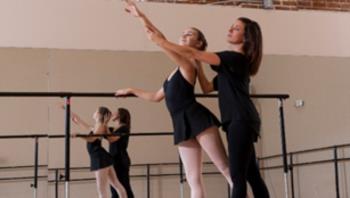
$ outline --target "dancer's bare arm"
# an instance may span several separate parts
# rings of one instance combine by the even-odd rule
[[[121,96],[134,95],[145,100],[155,102],[160,102],[165,96],[163,88],[161,88],[156,92],[148,92],[141,89],[131,88],[127,88],[123,89],[118,89],[115,93],[116,96]]]

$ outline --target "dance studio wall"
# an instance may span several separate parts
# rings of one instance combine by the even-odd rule
[[[111,92],[120,87],[133,86],[157,91],[172,68],[170,62],[145,36],[137,20],[124,14],[121,3],[113,1],[76,0],[72,1],[32,0],[21,2],[10,0],[2,0],[0,8],[0,22],[2,29],[0,40],[1,91],[82,91]],[[170,39],[175,41],[183,28],[192,25],[201,28],[207,36],[211,50],[226,49],[225,36],[233,18],[240,16],[254,17],[261,24],[264,35],[264,50],[265,54],[261,71],[253,80],[252,90],[256,93],[288,93],[292,97],[285,102],[287,142],[288,151],[292,151],[350,142],[348,119],[350,118],[348,104],[350,94],[347,88],[350,59],[349,42],[350,26],[345,25],[349,20],[349,13],[341,13],[306,11],[293,12],[244,9],[216,6],[183,5],[142,3],[141,7]],[[56,103],[63,99],[1,98],[1,118],[0,134],[27,134],[36,133],[63,134],[63,112],[56,107]],[[133,118],[133,132],[171,131],[171,123],[164,104],[154,104],[135,99],[73,99],[73,110],[78,112],[85,119],[92,122],[91,114],[99,104],[103,104],[115,109],[117,104],[130,108]],[[301,197],[334,198],[334,180],[332,164],[319,166],[310,166],[296,169],[296,193]],[[172,137],[156,137],[144,138],[134,137],[130,143],[130,152],[134,163],[152,163],[177,161],[176,147],[172,146]],[[276,101],[264,100],[255,100],[263,119],[262,139],[257,146],[258,155],[263,156],[281,153]],[[33,140],[1,140],[0,166],[24,165],[33,164]],[[64,144],[62,140],[54,139],[45,139],[40,141],[40,164],[49,164],[49,168],[64,167]],[[177,178],[172,177],[160,179],[156,178],[152,180],[152,197],[179,197]],[[0,197],[12,198],[17,197],[32,197],[28,182],[0,182]],[[283,180],[281,168],[271,171],[264,171],[264,176],[273,197],[283,197]],[[72,140],[72,166],[88,166],[88,159],[84,143],[80,140]],[[210,197],[225,197],[226,186],[222,177],[205,176]],[[96,191],[93,183],[72,183],[72,197],[95,195]],[[347,197],[349,193],[347,162],[341,165],[341,196]],[[53,185],[42,180],[39,186],[40,197],[53,197]],[[133,179],[133,185],[139,198],[145,195],[145,179]],[[318,153],[313,155],[299,156],[298,161],[328,158],[331,153]],[[201,100],[219,116],[215,100],[205,99]],[[305,100],[305,106],[301,108],[293,107],[296,99]],[[72,173],[72,177],[92,177],[91,173]],[[31,170],[11,173],[18,176],[32,174]],[[152,170],[157,173],[169,171],[166,167],[159,167]],[[263,165],[280,164],[281,159],[271,162],[264,162]],[[133,169],[136,174],[145,173],[145,169]],[[85,132],[74,126],[72,130],[78,132]],[[12,175],[8,172],[2,172],[3,176]],[[63,185],[59,194],[63,198]],[[176,167],[169,170],[177,171]],[[210,15],[211,21],[207,20]]]
[[[310,56],[296,56],[266,55],[263,60],[263,64],[259,73],[253,80],[253,89],[258,93],[289,93],[291,97],[285,103],[285,114],[287,146],[289,152],[321,147],[325,147],[340,144],[348,144],[350,141],[350,126],[348,121],[350,118],[350,109],[348,103],[350,100],[350,90],[347,88],[350,82],[347,74],[350,72],[350,58]],[[325,198],[330,197],[335,197],[335,186],[334,163],[327,163],[319,165],[311,165],[294,168],[295,192],[296,197],[315,198],[321,197]],[[259,100],[256,103],[262,116],[263,124],[261,143],[261,151],[264,156],[281,153],[279,121],[276,101]],[[281,169],[264,171],[266,180],[274,196],[272,197],[283,197],[283,177]],[[321,160],[332,159],[333,155],[333,149],[294,156],[294,163],[301,163]],[[339,166],[340,184],[340,197],[349,197],[349,162],[341,162]],[[273,166],[281,164],[281,159],[265,160],[265,166]],[[339,157],[349,157],[349,148],[345,149],[338,149],[338,153]],[[297,108],[295,105],[296,100],[304,100],[304,106]]]
[[[143,30],[140,26],[139,21],[125,13],[123,7],[123,2],[118,0],[107,0],[103,1],[95,0],[30,0],[24,1],[2,0],[0,8],[0,25],[1,29],[0,46],[5,47],[20,47],[76,49],[122,50],[135,51],[158,51],[159,49],[147,40]],[[253,9],[245,9],[227,6],[186,5],[158,3],[140,3],[139,5],[155,24],[172,40],[176,41],[184,27],[195,26],[203,30],[208,39],[210,50],[219,50],[227,47],[225,40],[228,29],[236,17],[245,16],[257,20],[261,26],[264,34],[265,54],[305,55],[320,56],[341,56],[346,57],[350,56],[348,35],[350,35],[350,26],[346,25],[350,19],[350,13],[346,12],[310,11],[284,11]]]
[[[1,48],[0,53],[0,64],[4,70],[1,74],[1,91],[61,91],[84,92],[112,92],[119,88],[132,86],[142,88],[150,91],[158,90],[167,76],[175,67],[171,67],[172,63],[160,52],[122,52],[83,50],[64,50]],[[64,134],[64,112],[56,105],[64,100],[60,98],[37,99],[29,98],[2,98],[0,119],[3,121],[0,127],[1,135],[16,134]],[[172,132],[170,117],[163,101],[159,104],[146,102],[135,98],[72,98],[72,109],[88,122],[93,124],[92,114],[99,105],[104,105],[109,107],[113,110],[121,106],[130,109],[132,116],[132,132],[136,133],[159,132]],[[173,144],[173,136],[131,137],[129,151],[133,164],[178,162],[178,156],[176,148]],[[1,167],[19,165],[32,165],[34,153],[33,148],[33,140],[24,140],[2,139],[0,148],[10,152],[2,152],[0,159]],[[48,164],[48,169],[64,167],[64,139],[50,138],[40,140],[40,165]],[[178,176],[168,176],[163,178],[155,177],[151,179],[151,197],[179,197]],[[29,186],[30,181],[22,182],[0,182],[0,188],[7,188],[0,192],[0,197],[12,198],[17,197],[32,197],[32,190]],[[89,167],[89,161],[84,140],[72,139],[71,144],[71,167]],[[96,197],[96,190],[93,182],[72,182],[71,187],[72,197]],[[211,188],[208,194],[213,196],[216,194],[224,196],[227,191],[223,177],[208,175],[205,181]],[[54,197],[54,185],[41,178],[39,185],[39,197]],[[137,197],[145,196],[146,192],[145,186],[146,182],[145,178],[132,177],[132,183]],[[160,166],[151,167],[151,174],[165,174],[178,172],[178,166]],[[2,177],[32,175],[32,169],[12,171],[3,171]],[[89,171],[72,171],[71,179],[94,177]],[[203,103],[217,113],[216,101],[212,99],[202,99]],[[146,167],[132,168],[132,175],[146,174]],[[89,133],[73,125],[72,132]],[[216,171],[210,165],[205,167],[205,171]],[[54,173],[49,171],[48,180],[54,179]],[[46,175],[48,170],[41,170],[40,175]],[[63,196],[63,186],[60,186],[60,195]],[[188,194],[187,186],[184,193]]]
[[[265,55],[259,75],[253,78],[252,89],[254,93],[289,93],[292,97],[285,102],[285,111],[288,151],[293,151],[350,142],[348,121],[349,115],[347,104],[350,95],[347,88],[350,58],[272,55]],[[1,73],[1,91],[75,91],[112,92],[118,88],[132,86],[156,91],[173,68],[171,62],[160,52],[124,52],[81,50],[62,50],[2,48],[0,52],[0,63],[5,72]],[[36,133],[63,134],[64,126],[63,111],[55,106],[64,99],[1,98],[1,134],[29,134]],[[148,132],[171,131],[170,118],[165,108],[165,103],[153,104],[134,98],[123,99],[105,98],[72,98],[72,109],[92,124],[91,114],[98,105],[105,105],[113,109],[122,106],[129,108],[132,114],[133,132]],[[300,197],[331,197],[334,193],[333,164],[296,168],[296,190]],[[130,144],[130,154],[134,164],[149,163],[177,162],[176,148],[172,144],[172,137],[132,137]],[[255,100],[256,104],[262,116],[263,122],[262,137],[257,149],[259,157],[281,153],[277,102],[268,100]],[[1,140],[1,150],[11,152],[3,152],[0,158],[1,166],[28,165],[33,163],[33,140]],[[40,143],[40,164],[48,164],[49,168],[64,167],[64,143],[62,139],[42,139]],[[177,177],[152,180],[152,197],[165,197],[168,193],[177,197],[179,192],[177,188],[173,191],[169,187],[177,184]],[[282,169],[262,172],[274,197],[283,197]],[[0,197],[29,197],[31,190],[28,183],[0,183],[7,191],[0,191]],[[88,166],[88,157],[83,140],[73,139],[71,163],[72,167],[81,166]],[[208,194],[225,194],[225,182],[221,176],[206,176],[207,186],[212,186]],[[94,183],[72,183],[72,195],[90,195],[95,193]],[[296,162],[328,158],[332,153],[323,152],[310,155],[297,156]],[[53,198],[54,186],[42,180],[38,187],[43,197],[48,193]],[[342,192],[345,196],[350,186],[346,186],[347,170],[348,163],[341,163]],[[137,195],[141,196],[145,195],[144,180],[135,178],[133,183]],[[201,99],[201,101],[219,116],[216,101],[212,99]],[[164,173],[168,171],[177,171],[176,167],[157,167],[152,170],[156,173]],[[86,172],[72,172],[72,178],[94,176]],[[266,161],[261,165],[266,166],[280,164],[281,159]],[[305,100],[305,106],[297,109],[293,103],[298,99]],[[15,176],[30,174],[31,170],[15,171]],[[145,174],[144,168],[135,168],[132,174]],[[71,131],[86,133],[74,125]],[[53,179],[53,173],[49,172],[49,179]],[[208,75],[214,75],[211,71],[207,70]],[[347,150],[339,152],[344,156]],[[40,174],[47,174],[44,169]],[[4,175],[12,175],[5,171]],[[214,170],[210,167],[206,170]],[[48,184],[48,189],[44,188]]]

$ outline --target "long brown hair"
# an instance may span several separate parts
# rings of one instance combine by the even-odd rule
[[[100,115],[101,116],[99,120],[101,123],[105,123],[109,118],[110,120],[111,114],[111,112],[107,107],[101,106],[98,108],[98,112]]]
[[[245,24],[244,35],[243,51],[244,51],[246,57],[248,58],[250,67],[250,75],[256,75],[258,71],[261,63],[262,57],[262,50],[263,46],[262,37],[262,33],[260,27],[258,23],[250,19],[243,17],[238,18],[238,21],[239,20]]]
[[[131,118],[130,114],[128,110],[124,108],[118,108],[119,120],[119,122],[123,124],[130,130],[131,126]]]

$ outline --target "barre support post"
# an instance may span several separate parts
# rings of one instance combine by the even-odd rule
[[[71,100],[70,96],[66,96],[68,97],[65,97],[65,198],[69,198],[69,190],[70,172],[70,100]]]
[[[283,163],[284,177],[284,184],[285,194],[285,198],[288,198],[289,195],[288,190],[288,169],[287,152],[286,139],[285,130],[284,115],[283,102],[283,98],[279,98],[279,104],[278,102],[279,108],[280,126],[282,150]]]
[[[38,137],[35,138],[34,159],[34,181],[33,186],[32,184],[34,194],[34,198],[37,198],[37,194],[38,180],[38,154],[39,146]]]

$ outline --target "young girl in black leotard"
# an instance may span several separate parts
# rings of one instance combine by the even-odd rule
[[[73,137],[81,137],[87,141],[87,148],[90,158],[90,168],[95,174],[97,186],[98,196],[100,198],[107,198],[108,186],[110,185],[114,187],[118,193],[121,198],[127,198],[126,192],[124,188],[118,179],[112,165],[112,156],[101,146],[102,137],[90,136],[79,136],[78,134],[74,134]],[[99,107],[93,115],[95,122],[94,126],[91,126],[79,118],[78,114],[72,113],[72,119],[74,123],[82,127],[87,130],[90,130],[90,134],[101,135],[107,134],[108,127],[107,125],[111,117],[111,112],[105,107]]]
[[[154,93],[132,88],[122,89],[116,91],[117,96],[132,94],[149,101],[158,102],[165,98],[167,107],[170,113],[174,129],[174,142],[178,147],[179,154],[183,163],[187,180],[191,190],[191,198],[201,198],[205,197],[202,175],[202,151],[204,150],[219,170],[225,177],[232,188],[232,183],[229,173],[228,161],[218,129],[219,122],[215,116],[205,107],[196,101],[194,94],[194,88],[196,76],[196,62],[190,59],[168,51],[164,51],[177,65],[176,69],[172,72],[158,91]],[[197,28],[188,28],[183,33],[180,39],[180,44],[201,50],[205,49],[207,44],[203,34]],[[127,1],[126,10],[141,20],[145,27],[150,27],[156,29],[144,14],[138,9],[134,3]],[[158,34],[163,36],[159,30],[156,30]]]

